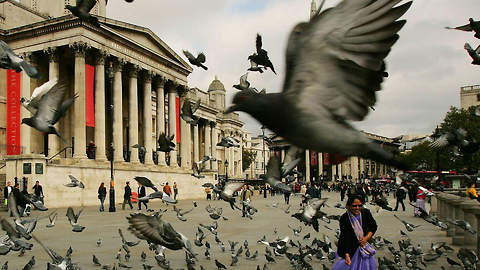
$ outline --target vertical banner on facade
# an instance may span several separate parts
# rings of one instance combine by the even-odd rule
[[[327,165],[331,165],[330,158],[330,154],[328,153],[323,153],[323,161],[324,163],[322,164]]]
[[[318,153],[314,151],[310,151],[310,165],[318,165]]]
[[[181,141],[180,124],[180,98],[176,97],[175,109],[176,113],[176,139],[177,143],[180,143]]]
[[[85,100],[85,112],[86,126],[95,127],[95,121],[94,98],[94,83],[95,67],[87,64],[85,66],[85,95],[86,93]]]
[[[21,121],[20,111],[21,107],[20,102],[20,73],[17,73],[13,70],[7,70],[7,104],[6,116],[7,122],[6,133],[7,155],[21,155],[20,132],[20,119]]]

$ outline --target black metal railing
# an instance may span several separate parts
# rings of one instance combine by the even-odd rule
[[[0,165],[0,169],[4,169],[2,168],[6,167],[7,164],[5,163]]]
[[[65,148],[61,150],[57,153],[51,157],[47,159],[47,162],[51,161],[51,160],[57,156],[58,156],[63,153],[65,153],[65,156],[63,157],[67,158],[67,149],[72,149],[73,151],[73,147],[69,146],[65,147]]]

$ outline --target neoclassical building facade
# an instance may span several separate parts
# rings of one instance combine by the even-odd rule
[[[99,0],[91,13],[98,15],[101,27],[96,27],[70,14],[64,7],[74,0],[0,0],[0,10],[9,11],[0,15],[0,40],[4,40],[15,52],[28,62],[38,67],[43,75],[42,79],[32,79],[24,72],[0,70],[0,109],[6,112],[0,121],[0,156],[6,160],[0,171],[10,182],[15,177],[27,179],[29,191],[37,179],[43,185],[49,205],[55,207],[78,204],[85,205],[96,203],[96,190],[101,182],[109,183],[111,160],[114,165],[114,184],[118,191],[115,196],[119,201],[123,196],[123,185],[138,175],[148,176],[157,184],[177,182],[185,198],[192,198],[203,195],[202,182],[213,181],[226,172],[225,163],[228,159],[228,174],[232,177],[241,177],[241,147],[225,149],[215,146],[222,136],[232,136],[243,142],[242,124],[236,113],[222,114],[225,107],[225,89],[219,80],[214,79],[207,92],[188,86],[187,77],[194,70],[186,62],[150,29],[105,17],[107,0]],[[29,98],[34,89],[52,78],[66,80],[70,86],[68,97],[78,96],[74,104],[56,126],[65,141],[54,135],[45,136],[28,126],[20,124],[22,118],[31,117],[30,113],[19,104],[20,97]],[[191,126],[180,118],[181,108],[187,97],[193,102],[200,98],[201,106],[197,113],[200,118],[198,126]],[[204,173],[207,178],[200,180],[190,177],[192,162],[197,162],[205,155],[213,155],[218,160],[208,165]],[[168,153],[156,152],[159,133],[173,134],[177,149]],[[68,181],[68,173],[87,183],[85,190],[80,194],[61,186]],[[146,153],[138,152],[137,144],[144,146]],[[48,197],[60,199],[49,201]]]

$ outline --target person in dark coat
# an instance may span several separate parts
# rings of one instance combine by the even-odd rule
[[[139,182],[138,193],[138,198],[145,197],[146,195],[146,191],[145,186],[142,186]],[[142,202],[144,204],[146,209],[148,210],[148,206],[147,204],[148,200],[138,200],[138,210],[142,210],[141,209]]]
[[[35,185],[33,186],[34,194],[39,197],[41,202],[44,203],[44,195],[42,186],[39,183],[39,181],[36,181]]]
[[[340,193],[341,201],[343,201],[345,197],[346,191],[347,187],[346,189],[345,183],[344,185],[343,183],[340,189]]]
[[[18,206],[20,205],[21,201],[21,194],[19,188],[19,183],[16,183],[11,193],[11,195],[15,201],[16,206],[14,210],[18,212]],[[13,216],[13,213],[10,213],[10,216]]]
[[[310,197],[311,198],[319,198],[320,194],[319,195],[319,191],[312,183],[308,183],[307,186],[306,195],[307,193]]]
[[[104,203],[106,196],[107,193],[106,188],[104,182],[102,182],[99,187],[98,190],[98,199],[100,200],[101,204],[99,210],[101,212],[105,211],[104,210]]]
[[[403,211],[405,211],[405,206],[403,201],[406,197],[407,193],[407,190],[403,185],[398,188],[397,187],[396,194],[396,206],[394,209],[394,211],[397,211],[398,209],[399,204],[403,205],[402,206]]]
[[[20,193],[20,197],[17,203],[20,208],[20,217],[23,217],[24,215],[27,204],[27,199],[26,201],[25,196],[29,196],[29,194],[25,185],[23,189]]]
[[[133,208],[133,206],[131,202],[131,198],[132,194],[130,186],[130,182],[128,180],[124,189],[124,200],[122,204],[122,210],[125,210],[125,205],[127,202],[132,210]]]
[[[364,197],[355,194],[349,196],[347,200],[347,212],[342,215],[340,219],[340,229],[341,231],[338,244],[337,254],[340,258],[331,269],[347,269],[346,264],[354,269],[364,269],[366,270],[377,269],[376,259],[372,256],[375,254],[375,249],[367,241],[372,238],[377,229],[377,224],[369,210],[362,207],[365,202]]]

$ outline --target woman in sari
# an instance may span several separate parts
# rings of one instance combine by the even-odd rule
[[[372,256],[375,254],[375,250],[368,242],[369,239],[373,237],[377,229],[377,225],[372,215],[368,209],[363,209],[364,198],[355,194],[353,194],[348,197],[347,204],[347,212],[340,217],[340,228],[341,232],[338,244],[337,256],[337,260],[331,270],[372,270],[377,269],[377,264],[375,258]]]

